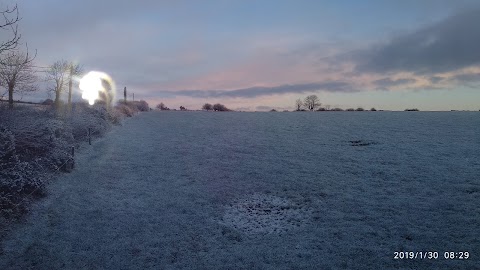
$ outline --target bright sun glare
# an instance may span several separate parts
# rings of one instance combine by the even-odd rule
[[[109,92],[108,95],[112,96],[115,90],[114,83],[111,77],[107,73],[95,71],[91,71],[85,75],[80,81],[79,86],[80,90],[82,90],[82,98],[88,101],[90,105],[93,105],[98,98],[99,100],[99,92],[101,91],[105,92]],[[110,85],[110,89],[105,89],[101,81],[104,80]]]

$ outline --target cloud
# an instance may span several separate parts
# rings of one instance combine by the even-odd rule
[[[448,18],[442,21],[409,34],[396,37],[386,44],[375,46],[369,49],[363,51],[359,51],[353,54],[357,72],[389,73],[406,71],[418,74],[429,74],[452,71],[480,64],[480,31],[477,29],[480,24],[480,8],[477,7],[468,11],[459,13]]]
[[[399,79],[383,78],[384,79],[379,79],[372,82],[373,84],[377,86],[377,89],[389,89],[390,87],[402,85],[411,84],[415,83],[417,81],[414,79],[409,79],[403,78],[405,79]]]
[[[431,76],[429,79],[430,82],[434,84],[440,83],[441,82],[445,80],[445,78],[438,76]]]
[[[272,100],[296,99],[295,95],[316,92],[349,92],[370,90],[443,89],[476,84],[480,79],[480,70],[469,69],[480,65],[480,32],[475,29],[480,23],[480,8],[475,8],[406,34],[400,34],[385,43],[370,46],[375,41],[352,37],[338,30],[330,36],[315,32],[289,31],[262,31],[255,26],[255,31],[244,30],[243,23],[237,26],[221,23],[211,15],[222,13],[203,5],[214,6],[218,3],[202,4],[201,10],[186,2],[145,0],[140,4],[127,1],[101,1],[87,0],[66,5],[58,0],[43,2],[28,0],[19,4],[22,19],[20,29],[30,48],[38,50],[37,65],[44,66],[63,58],[80,62],[85,68],[106,71],[116,80],[119,91],[125,86],[137,97],[155,100],[165,99],[173,104],[190,107],[204,99],[230,102],[229,106],[248,107],[254,109],[256,105],[276,106]],[[425,4],[424,10],[430,10],[440,4],[434,0],[414,4],[416,9]],[[447,11],[458,9],[458,3],[444,2],[453,7]]]
[[[480,82],[480,73],[471,73],[467,74],[459,74],[452,77],[451,80],[459,81],[464,82]]]
[[[261,96],[296,93],[304,93],[320,91],[337,92],[351,92],[355,91],[352,84],[342,81],[328,81],[326,82],[300,84],[290,84],[271,87],[254,87],[231,90],[191,90],[169,91],[159,91],[158,94],[178,96],[187,96],[201,98],[206,98],[210,97],[215,98],[223,97],[232,98],[255,98]]]

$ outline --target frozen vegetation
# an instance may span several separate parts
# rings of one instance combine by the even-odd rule
[[[70,173],[62,175],[46,187],[48,195],[35,204],[24,222],[15,226],[4,240],[0,254],[0,269],[474,269],[480,265],[480,232],[478,228],[480,217],[480,116],[474,112],[406,113],[402,112],[302,113],[273,113],[151,112],[127,121],[80,151],[76,158],[76,168]],[[394,260],[394,251],[435,251],[439,253],[438,259]],[[448,260],[443,257],[446,251],[469,251],[470,257],[465,260]],[[9,139],[16,132],[10,128],[1,135]],[[58,143],[76,139],[73,135],[61,139]]]
[[[140,110],[149,110],[143,108],[146,103],[140,102],[136,103],[120,104],[108,112],[103,105],[89,106],[83,103],[74,103],[71,113],[56,113],[51,106],[18,104],[14,110],[6,109],[5,104],[0,104],[0,228],[4,226],[6,219],[18,218],[26,211],[31,200],[36,197],[44,195],[46,182],[53,177],[53,173],[61,171],[70,171],[72,167],[72,146],[78,148],[82,142],[86,142],[89,128],[93,138],[103,136],[113,124],[119,124],[123,117],[132,115]]]

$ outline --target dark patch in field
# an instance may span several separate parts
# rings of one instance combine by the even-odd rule
[[[349,142],[351,146],[366,146],[373,145],[377,144],[377,143],[373,141],[363,140],[350,140]]]
[[[478,193],[480,192],[480,188],[476,187],[472,187],[468,189],[467,188],[466,193],[471,194]]]
[[[250,234],[259,234],[284,233],[297,228],[310,222],[312,211],[303,201],[299,203],[286,198],[257,193],[242,199],[237,200],[226,207],[226,210],[221,224],[243,233]],[[221,233],[231,240],[237,240],[235,235],[230,235],[229,231],[225,230]]]
[[[227,227],[223,227],[221,230],[222,235],[228,239],[230,241],[238,242],[242,242],[243,239],[242,238],[241,234],[235,230],[232,229]]]

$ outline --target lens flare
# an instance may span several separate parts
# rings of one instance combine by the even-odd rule
[[[105,102],[109,103],[114,100],[115,88],[114,82],[112,78],[107,74],[103,72],[94,71],[90,71],[80,80],[79,87],[82,92],[82,98],[88,101],[90,105],[94,105],[95,101],[101,98],[101,95],[105,101]],[[103,95],[100,94],[103,93]]]

